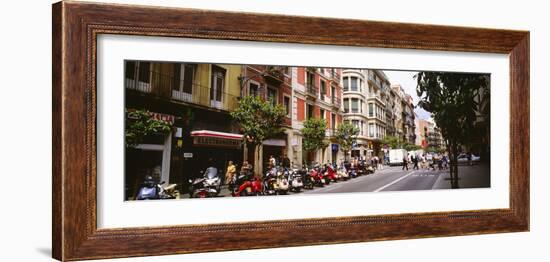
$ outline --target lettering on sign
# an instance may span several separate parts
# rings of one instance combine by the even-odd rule
[[[233,139],[228,139],[213,137],[194,137],[193,140],[193,144],[199,146],[206,146],[223,147],[227,147],[236,148],[240,147],[242,141]]]

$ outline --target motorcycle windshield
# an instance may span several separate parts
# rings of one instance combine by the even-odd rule
[[[217,177],[218,176],[218,172],[216,168],[212,167],[208,168],[207,169],[205,172],[204,176],[209,179],[212,179]]]
[[[138,194],[138,199],[147,199],[154,198],[156,195],[156,188],[152,188],[144,187],[142,188],[141,188]]]

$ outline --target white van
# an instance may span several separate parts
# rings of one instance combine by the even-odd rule
[[[407,156],[407,151],[404,149],[391,149],[389,152],[389,164],[392,165],[402,165],[404,156]]]

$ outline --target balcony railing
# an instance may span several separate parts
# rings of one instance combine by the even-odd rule
[[[339,98],[334,96],[332,96],[331,99],[331,101],[334,107],[340,107],[341,103]]]
[[[307,94],[316,98],[320,97],[319,96],[318,88],[313,84],[312,83],[308,83],[306,87]]]
[[[225,86],[220,90],[213,89],[207,86],[194,82],[187,82],[166,74],[154,71],[151,71],[149,82],[138,81],[134,79],[126,79],[125,86],[128,89],[135,90],[140,92],[147,93],[170,100],[183,102],[196,105],[223,110],[228,111],[234,110],[237,105],[239,96],[227,92],[227,86]]]

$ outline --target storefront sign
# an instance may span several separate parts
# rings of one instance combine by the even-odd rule
[[[153,112],[149,112],[150,116],[154,119],[164,121],[170,124],[174,124],[175,118],[175,116],[166,114],[159,113]]]
[[[241,140],[229,139],[220,138],[216,137],[203,137],[199,136],[197,137],[193,137],[193,145],[198,146],[222,147],[226,147],[237,148],[241,146]]]
[[[183,156],[185,158],[193,158],[193,153],[184,153]]]

